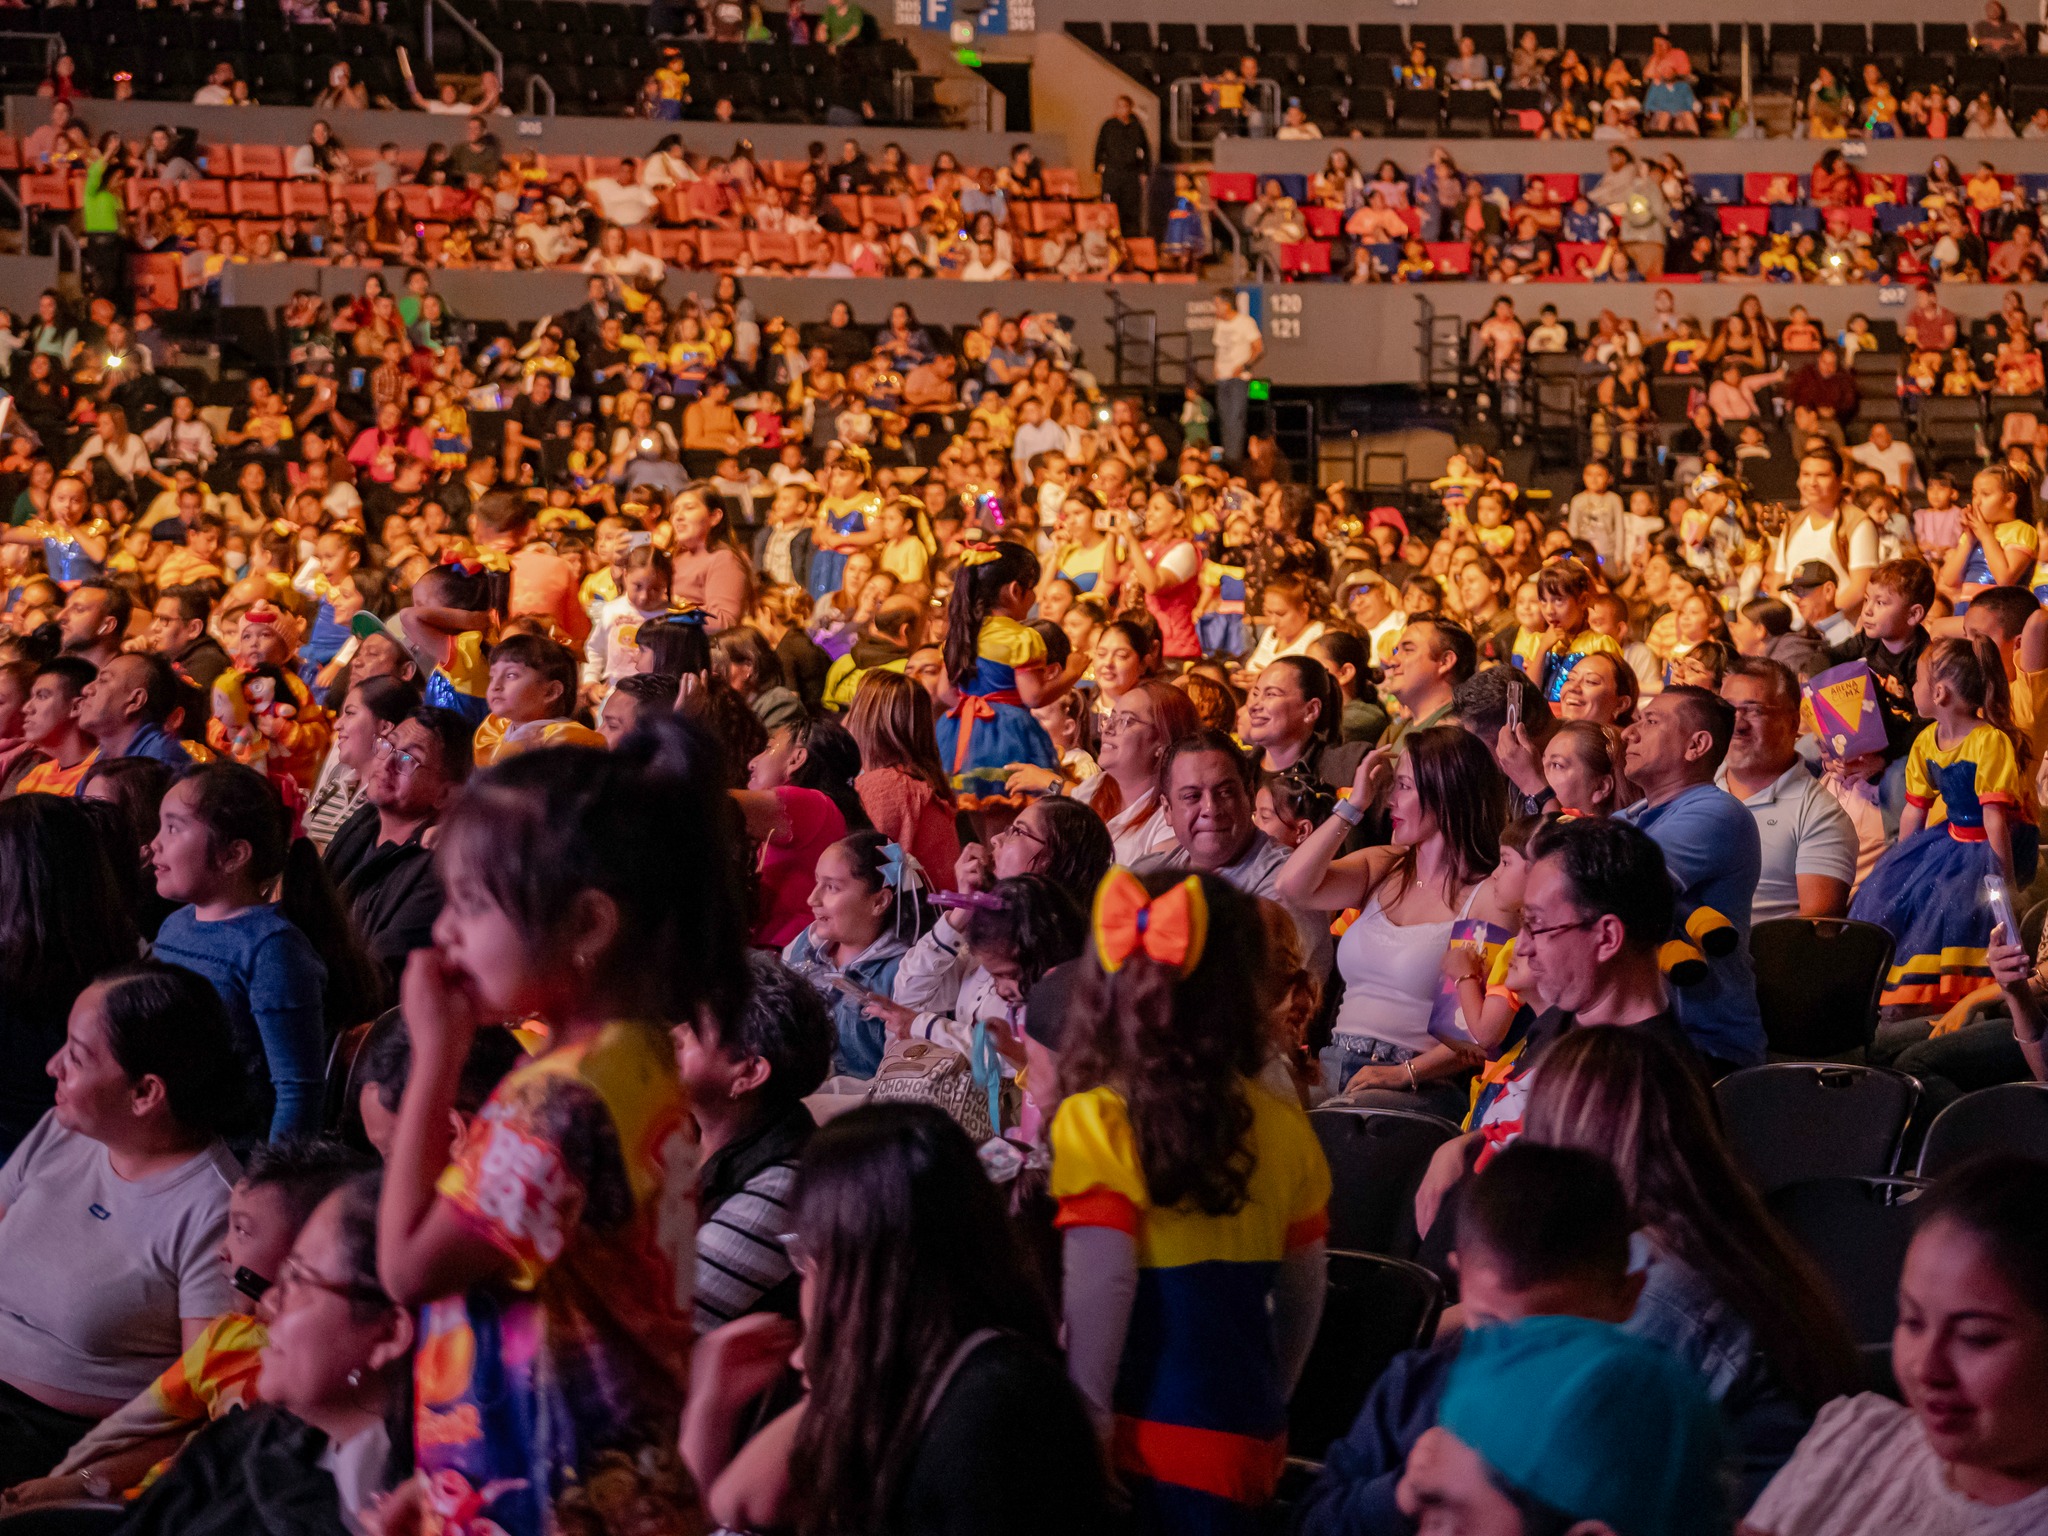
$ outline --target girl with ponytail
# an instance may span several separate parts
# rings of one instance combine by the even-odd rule
[[[1958,1001],[1982,980],[1993,919],[1982,888],[1987,875],[2002,877],[2010,894],[2024,889],[2034,874],[2038,843],[2031,792],[2020,765],[2027,758],[2024,743],[2014,728],[2005,673],[1994,641],[1982,637],[1938,639],[1919,658],[1913,693],[1914,712],[1933,721],[1916,739],[1907,761],[1907,806],[1901,817],[1899,842],[1879,861],[1855,898],[1850,916],[1882,925],[1895,936],[1895,961],[1880,1001],[1939,1012]]]
[[[1079,676],[1079,664],[1065,671],[1050,666],[1043,637],[1024,623],[1035,600],[1040,563],[1027,547],[1009,542],[970,543],[963,552],[950,599],[944,648],[950,708],[935,724],[939,753],[963,810],[1022,804],[1005,792],[1009,768],[1022,763],[1055,770],[1059,760],[1050,738],[1030,711],[1055,699]]]
[[[1114,1423],[1113,1457],[1144,1529],[1258,1530],[1279,1471],[1288,1400],[1318,1326],[1323,1288],[1330,1172],[1298,1100],[1276,1094],[1260,1080],[1272,1048],[1266,1020],[1272,963],[1257,902],[1212,875],[1134,874],[1116,866],[1095,894],[1089,943],[1058,1046],[1061,1101],[1051,1126],[1051,1191],[1059,1206],[1070,1373],[1106,1436]],[[1216,1368],[1216,1340],[1233,1340],[1230,1369]],[[1197,1436],[1204,1449],[1197,1468],[1182,1448]]]
[[[148,852],[160,897],[184,904],[164,920],[153,947],[154,958],[193,970],[211,981],[226,1007],[236,1046],[254,1087],[251,1122],[239,1128],[250,1141],[318,1131],[328,1042],[335,1034],[369,1018],[378,1008],[381,984],[310,841],[292,834],[291,816],[264,775],[241,764],[217,762],[195,768],[169,790],[162,803],[159,831]]]

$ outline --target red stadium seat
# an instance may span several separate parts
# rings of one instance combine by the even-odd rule
[[[708,268],[737,263],[747,250],[747,235],[739,231],[708,229],[698,232],[697,245],[702,265]]]
[[[1717,212],[1724,235],[1733,236],[1746,231],[1760,238],[1767,236],[1769,232],[1769,208],[1755,206],[1722,207]]]
[[[1440,274],[1469,275],[1471,268],[1471,246],[1464,242],[1432,242],[1426,247]]]
[[[666,229],[652,230],[652,253],[671,266],[689,266],[695,261],[695,235],[690,231]]]
[[[408,183],[399,188],[406,218],[421,223],[434,215],[434,188]]]
[[[1117,208],[1113,203],[1097,202],[1077,202],[1072,207],[1075,225],[1081,231],[1099,231],[1112,234],[1119,233],[1119,222]]]
[[[832,194],[829,200],[845,222],[851,227],[857,229],[862,222],[861,199],[858,195],[848,194]]]
[[[916,219],[906,197],[864,195],[859,198],[860,224],[871,220],[883,231],[898,231],[910,228]]]
[[[277,218],[283,213],[278,182],[265,180],[231,182],[228,189],[230,210],[238,216],[246,215],[261,218]]]
[[[1331,270],[1330,244],[1320,241],[1297,242],[1279,246],[1280,268],[1283,277],[1302,276],[1328,276]],[[1469,248],[1463,248],[1467,250],[1466,261],[1469,266]]]
[[[24,207],[68,210],[74,206],[71,184],[67,175],[31,174],[21,177],[19,192]]]
[[[1322,240],[1333,240],[1340,235],[1343,216],[1341,210],[1320,206],[1311,206],[1303,210],[1311,235]]]
[[[1560,276],[1576,280],[1583,280],[1588,268],[1598,260],[1602,247],[1599,242],[1561,242],[1557,247],[1556,267]]]
[[[1048,197],[1074,199],[1081,196],[1079,172],[1072,167],[1044,167],[1042,174],[1043,190]]]
[[[1873,233],[1875,221],[1875,211],[1868,207],[1827,208],[1824,212],[1824,224],[1831,228],[1840,225],[1867,234]]]
[[[131,212],[137,212],[146,206],[150,192],[161,189],[168,191],[164,183],[157,180],[136,178],[125,183],[125,206]]]
[[[748,235],[749,255],[758,263],[774,263],[789,267],[798,263],[798,247],[795,237],[789,233],[755,231]]]
[[[367,218],[372,212],[380,194],[373,185],[366,183],[348,183],[335,190],[335,197],[345,205],[354,216]]]
[[[798,262],[806,267],[830,260],[844,258],[844,245],[829,233],[821,231],[805,231],[796,236]]]
[[[1250,203],[1256,198],[1256,177],[1251,173],[1236,173],[1212,172],[1209,177],[1210,194],[1216,203]]]
[[[1525,188],[1531,182],[1542,181],[1546,186],[1552,201],[1556,206],[1567,207],[1579,194],[1579,178],[1573,173],[1546,173],[1525,176]]]
[[[238,143],[231,147],[231,163],[235,177],[274,180],[283,180],[287,175],[287,157],[280,147],[272,145],[247,145]]]
[[[11,171],[19,169],[21,161],[18,140],[11,134],[0,133],[0,171]]]
[[[221,180],[197,179],[178,183],[178,199],[195,214],[214,215],[225,215],[230,212],[227,194],[227,183]]]
[[[1158,271],[1157,242],[1149,238],[1134,237],[1126,241],[1126,250],[1133,267],[1138,271],[1149,274]]]
[[[1749,173],[1744,176],[1744,197],[1747,204],[1758,205],[1794,204],[1804,201],[1806,179],[1794,173]]]

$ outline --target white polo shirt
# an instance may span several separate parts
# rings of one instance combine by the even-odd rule
[[[1752,902],[1751,923],[1800,915],[1797,875],[1826,876],[1853,886],[1857,875],[1858,839],[1856,829],[1841,805],[1799,759],[1769,786],[1743,801],[1758,827],[1761,850],[1761,874]],[[1730,789],[1725,763],[1714,780],[1724,790]]]

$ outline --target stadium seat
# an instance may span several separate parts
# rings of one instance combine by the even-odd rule
[[[232,181],[228,186],[230,211],[239,216],[244,215],[262,218],[278,218],[282,212],[279,184],[274,181],[251,181]]]
[[[1341,210],[1320,206],[1312,206],[1302,210],[1311,234],[1319,240],[1333,240],[1340,235],[1344,216]]]
[[[1735,1071],[1714,1085],[1729,1143],[1760,1191],[1766,1192],[1812,1178],[1887,1176],[1894,1172],[1905,1129],[1919,1096],[1919,1083],[1907,1075],[1878,1068],[1832,1064],[1778,1063]]]
[[[1717,210],[1719,222],[1724,235],[1732,236],[1746,231],[1761,238],[1769,233],[1770,209],[1752,206],[1724,207]]]
[[[1739,205],[1745,201],[1743,175],[1731,173],[1700,173],[1692,177],[1693,186],[1702,203],[1716,207]]]
[[[1433,242],[1428,244],[1428,251],[1440,274],[1459,276],[1469,275],[1472,263],[1472,247],[1464,242]]]
[[[1892,937],[1877,925],[1838,919],[1771,919],[1753,926],[1749,943],[1768,1048],[1780,1056],[1823,1058],[1861,1052],[1876,1033],[1878,999],[1892,958]]]
[[[1931,1123],[1919,1157],[1918,1174],[1925,1179],[1938,1179],[1974,1155],[2001,1152],[2048,1160],[2048,1084],[2014,1082],[1970,1092],[1944,1109]]]
[[[1257,196],[1256,178],[1250,173],[1236,172],[1211,172],[1209,178],[1209,189],[1212,199],[1217,203],[1251,203]]]
[[[230,158],[235,177],[283,180],[287,174],[287,164],[284,151],[276,145],[247,145],[238,143],[232,147]]]
[[[1279,265],[1282,278],[1328,276],[1331,271],[1331,246],[1323,241],[1310,241],[1284,244],[1279,247]]]
[[[1362,1109],[1351,1106],[1340,1097],[1312,1111],[1309,1117],[1331,1168],[1330,1247],[1397,1255],[1412,1251],[1415,1239],[1412,1200],[1436,1148],[1459,1133],[1451,1121],[1415,1111]]]
[[[1819,234],[1823,226],[1822,210],[1810,207],[1777,205],[1768,210],[1769,229],[1772,234]]]
[[[177,189],[179,201],[195,214],[225,215],[230,212],[227,196],[227,183],[221,180],[198,179],[179,182]]]
[[[1897,1281],[1914,1228],[1913,1201],[1922,1185],[1917,1179],[1833,1178],[1797,1183],[1772,1192],[1765,1197],[1770,1212],[1802,1246],[1828,1280],[1842,1306],[1854,1341],[1860,1345],[1889,1343],[1897,1317]]]
[[[1347,1433],[1376,1381],[1398,1353],[1428,1342],[1442,1307],[1442,1286],[1435,1275],[1418,1265],[1385,1256],[1334,1249],[1328,1255],[1327,1291],[1316,1338],[1289,1406],[1289,1449],[1294,1455],[1320,1461],[1332,1443]]]

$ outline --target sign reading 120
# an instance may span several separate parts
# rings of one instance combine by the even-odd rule
[[[1299,340],[1302,334],[1300,315],[1302,304],[1301,295],[1275,291],[1265,295],[1267,314],[1265,329],[1267,335],[1275,340]]]

